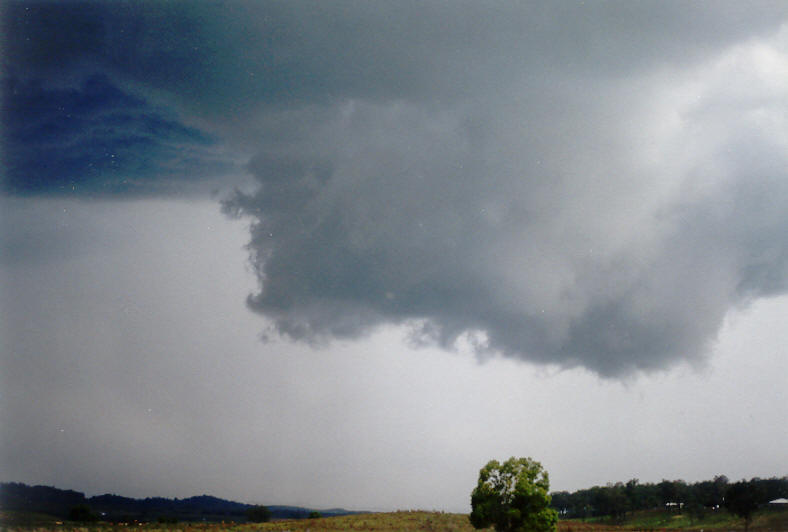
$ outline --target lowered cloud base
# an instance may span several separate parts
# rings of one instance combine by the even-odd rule
[[[509,6],[475,3],[450,8],[436,4],[236,3],[226,10],[209,5],[33,6],[10,3],[3,23],[9,36],[8,71],[21,78],[5,83],[8,161],[2,181],[8,194],[130,197],[170,195],[206,183],[217,189],[238,183],[233,161],[246,152],[257,190],[237,192],[223,203],[226,212],[253,220],[249,250],[260,288],[248,305],[272,319],[277,333],[314,343],[366,335],[384,323],[412,324],[414,340],[452,348],[460,338],[470,339],[481,357],[491,353],[562,367],[584,366],[608,378],[664,368],[679,360],[700,361],[728,311],[756,298],[785,292],[788,278],[788,123],[788,45],[785,3],[763,2],[749,9],[734,1],[707,6],[681,3],[527,4]]]
[[[312,342],[365,335],[383,323],[411,323],[418,339],[450,348],[470,332],[480,355],[496,352],[516,358],[566,367],[582,365],[608,377],[667,367],[678,360],[700,360],[730,308],[748,304],[754,298],[784,293],[788,276],[788,155],[787,98],[788,56],[780,52],[788,34],[783,30],[776,38],[731,47],[692,69],[668,68],[633,77],[556,79],[551,84],[534,83],[530,75],[484,98],[457,102],[448,108],[416,103],[345,100],[317,116],[312,111],[290,117],[290,123],[309,123],[280,143],[264,145],[248,167],[260,185],[254,193],[239,193],[224,205],[229,213],[253,218],[250,255],[262,289],[248,300],[249,307],[272,318],[278,333]]]

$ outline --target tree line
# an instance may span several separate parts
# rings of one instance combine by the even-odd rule
[[[738,513],[731,507],[732,501],[726,501],[726,497],[739,497],[739,493],[746,493],[753,505],[761,505],[778,498],[788,498],[788,476],[780,478],[774,477],[766,479],[754,478],[749,481],[730,483],[726,476],[720,474],[711,480],[689,483],[682,480],[663,480],[658,483],[641,483],[637,479],[584,489],[573,492],[561,491],[552,493],[552,506],[562,518],[580,518],[608,516],[612,518],[620,518],[633,511],[656,509],[686,512],[700,516],[710,510],[726,507],[734,513]]]
[[[691,521],[702,518],[706,512],[724,509],[744,519],[746,532],[757,509],[771,501],[788,498],[788,477],[744,480],[731,484],[726,476],[720,475],[711,480],[689,484],[682,480],[664,480],[659,483],[640,483],[638,479],[579,490],[571,493],[566,491],[549,493],[549,476],[539,463],[531,458],[512,458],[502,463],[492,459],[480,470],[478,482],[471,494],[472,511],[469,518],[475,529],[482,529],[493,526],[497,532],[556,532],[559,517],[565,519],[595,517],[623,518],[628,512],[658,510],[688,513]]]
[[[97,520],[130,522],[135,521],[160,521],[164,522],[181,521],[242,521],[261,518],[267,512],[270,519],[305,519],[317,513],[314,509],[293,506],[269,505],[262,512],[261,507],[205,495],[196,496],[183,499],[155,497],[137,499],[111,494],[86,497],[84,493],[47,486],[31,486],[16,482],[0,482],[0,510],[41,513],[74,521],[88,522]],[[322,510],[323,515],[330,516],[357,513],[341,509]]]

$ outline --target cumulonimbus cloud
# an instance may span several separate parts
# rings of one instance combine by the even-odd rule
[[[248,301],[284,334],[307,342],[358,336],[386,323],[412,324],[416,338],[448,347],[467,334],[479,350],[562,367],[583,366],[608,377],[700,359],[732,306],[786,291],[788,246],[786,175],[788,147],[785,2],[689,4],[679,2],[580,4],[395,3],[376,5],[336,2],[234,3],[231,10],[209,4],[49,5],[9,4],[4,20],[7,71],[57,111],[26,122],[12,113],[42,108],[25,104],[25,95],[7,98],[5,148],[15,148],[4,169],[5,192],[53,194],[73,181],[85,196],[109,189],[115,197],[175,193],[210,174],[232,173],[220,146],[254,155],[247,168],[259,185],[224,202],[227,212],[252,218],[250,252],[261,287]],[[47,160],[34,156],[50,131],[56,172],[46,172]],[[71,108],[84,125],[70,127],[58,114],[84,99],[92,109]],[[91,84],[74,85],[87,72],[107,75]],[[109,165],[95,176],[81,171],[85,163]],[[149,149],[129,149],[129,139],[148,142]],[[26,177],[37,168],[43,176],[39,187]],[[115,172],[112,153],[123,155],[122,172]],[[33,144],[21,138],[29,128]]]
[[[416,103],[348,100],[319,115],[289,116],[293,123],[310,123],[283,145],[263,146],[248,167],[260,185],[254,193],[239,193],[224,205],[228,212],[253,218],[250,252],[262,289],[248,299],[250,307],[269,317],[280,334],[309,341],[360,336],[385,323],[411,324],[420,339],[451,347],[461,336],[472,333],[478,350],[564,367],[583,366],[608,377],[668,367],[679,360],[699,360],[716,336],[727,310],[755,298],[785,292],[788,275],[788,129],[785,124],[788,59],[775,45],[750,43],[729,49],[695,68],[627,77],[553,79],[555,85],[535,85],[526,77],[497,92],[495,99],[464,101],[445,108]]]

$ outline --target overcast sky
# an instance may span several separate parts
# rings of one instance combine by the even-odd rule
[[[0,170],[0,480],[47,484],[98,494],[183,497],[204,493],[247,502],[381,510],[415,508],[467,511],[478,471],[488,459],[531,455],[548,469],[553,490],[573,490],[613,481],[788,475],[788,334],[788,4],[776,2],[399,2],[53,3],[7,2],[2,5],[2,164]]]

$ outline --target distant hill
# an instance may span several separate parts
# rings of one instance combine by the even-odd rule
[[[86,505],[105,521],[154,521],[162,517],[184,521],[245,521],[245,513],[252,505],[222,499],[207,495],[196,496],[183,499],[172,499],[157,497],[141,499],[130,498],[112,494],[101,495],[87,498],[83,493],[71,490],[64,490],[47,486],[31,486],[21,483],[0,483],[0,509],[10,511],[42,513],[65,518],[71,509],[80,505]],[[341,509],[333,509],[323,510],[293,506],[269,505],[273,519],[294,519],[307,518],[312,511],[318,511],[324,516],[335,516],[359,513]]]

